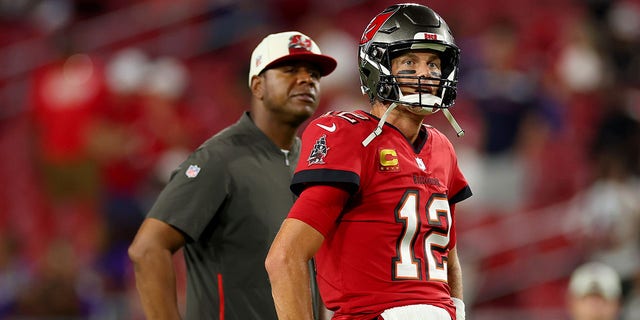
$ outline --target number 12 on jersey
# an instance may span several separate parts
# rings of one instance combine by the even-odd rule
[[[419,194],[417,190],[407,190],[395,210],[396,222],[403,224],[403,232],[399,237],[396,245],[397,251],[396,255],[392,260],[393,280],[422,280],[421,263],[426,260],[426,281],[440,281],[447,282],[447,260],[445,255],[450,239],[451,213],[446,195],[433,193],[425,208],[428,229],[424,233],[424,252],[416,252],[416,242],[420,237],[420,229],[422,225],[419,206]]]

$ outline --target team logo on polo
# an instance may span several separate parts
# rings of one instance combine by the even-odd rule
[[[186,171],[185,170],[185,175],[189,178],[195,178],[199,173],[201,169],[199,166],[195,165],[190,165]]]
[[[395,149],[388,149],[382,148],[379,152],[379,170],[383,172],[396,172],[400,170],[398,157],[397,153]]]
[[[325,164],[324,159],[329,149],[326,142],[326,135],[323,134],[315,143],[313,148],[307,160],[309,166],[317,164]]]

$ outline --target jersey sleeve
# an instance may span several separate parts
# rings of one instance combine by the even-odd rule
[[[360,178],[364,154],[364,147],[360,144],[364,138],[362,132],[362,124],[358,122],[352,123],[338,116],[326,115],[316,119],[309,124],[302,136],[302,145],[300,157],[291,185],[291,190],[298,196],[310,184],[339,184],[343,186],[352,194],[357,191],[360,185]]]
[[[300,220],[311,226],[319,232],[326,238],[330,232],[336,225],[336,221],[341,213],[345,204],[349,198],[349,194],[345,190],[330,186],[316,185],[305,189],[301,196],[297,199],[287,217]]]
[[[198,239],[228,195],[230,188],[230,178],[228,172],[222,164],[226,163],[217,155],[203,149],[199,149],[192,154],[172,173],[170,181],[161,192],[146,217],[157,219],[166,222],[179,230],[187,237],[187,241],[192,241]]]
[[[448,188],[450,191],[449,201],[451,204],[455,204],[464,200],[472,196],[472,193],[467,181],[459,167],[456,154],[451,145],[450,146],[452,152],[453,158],[450,179],[448,183]]]

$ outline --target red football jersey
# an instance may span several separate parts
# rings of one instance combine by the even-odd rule
[[[447,254],[456,242],[454,217],[450,205],[472,196],[468,185],[458,166],[453,146],[445,136],[433,127],[424,124],[421,131],[422,143],[415,147],[393,126],[385,124],[382,134],[365,147],[361,143],[376,127],[379,119],[363,111],[339,112],[333,111],[310,122],[303,135],[301,156],[291,186],[293,191],[300,194],[309,183],[338,183],[349,186],[352,196],[338,217],[325,217],[313,212],[303,212],[288,216],[306,222],[324,235],[325,241],[316,255],[318,285],[325,305],[335,312],[334,319],[371,319],[390,307],[414,304],[430,304],[446,309],[455,320],[455,308],[451,300],[447,277]]]

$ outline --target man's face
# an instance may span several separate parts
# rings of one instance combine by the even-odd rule
[[[307,119],[314,113],[318,106],[320,88],[319,83],[321,76],[319,69],[314,65],[304,62],[286,62],[288,63],[275,66],[267,70],[261,75],[264,79],[264,90],[263,101],[265,106],[271,111],[284,117],[283,119],[301,123]]]
[[[570,297],[569,299],[570,309],[572,320],[616,320],[619,310],[619,303],[615,300],[609,300],[597,294],[591,294],[580,297]]]
[[[441,60],[437,54],[431,51],[409,51],[391,60],[392,75],[401,77],[403,76],[424,77],[419,81],[423,86],[417,87],[418,79],[407,79],[399,78],[400,88],[404,95],[420,93],[428,93],[436,95],[440,81],[428,78],[441,78]],[[403,86],[402,84],[408,84]]]

